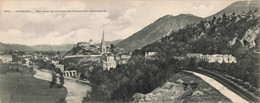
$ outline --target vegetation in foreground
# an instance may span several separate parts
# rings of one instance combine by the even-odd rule
[[[37,79],[33,77],[33,71],[30,71],[27,67],[19,66],[17,70],[17,66],[13,66],[12,70],[12,65],[6,64],[0,64],[0,92],[0,101],[3,103],[32,103],[39,102],[56,103],[65,102],[65,99],[67,95],[67,91],[66,88],[49,88],[50,82],[42,80]]]
[[[90,74],[89,81],[93,84],[92,88],[92,92],[85,97],[83,102],[97,101],[104,102],[125,102],[134,101],[133,95],[136,93],[146,94],[152,92],[156,88],[163,84],[167,81],[171,80],[171,78],[181,78],[180,74],[183,74],[181,68],[192,68],[197,63],[193,59],[177,60],[172,58],[166,61],[159,61],[158,59],[154,60],[147,60],[142,56],[134,54],[128,64],[124,65],[120,65],[115,69],[108,71],[103,71],[100,66],[96,65]],[[216,99],[214,97],[222,98],[221,100],[226,101],[230,101],[228,99],[224,99],[222,94],[218,93],[215,93],[217,91],[212,91],[213,93],[209,93],[200,98],[207,98],[212,97],[211,99],[204,99],[207,101],[213,101]],[[182,98],[182,99],[187,98],[192,98],[192,100],[196,100],[189,95]],[[191,78],[192,76],[188,77],[186,74],[182,76],[184,78]],[[200,83],[203,81],[198,79],[193,81]],[[208,85],[205,85],[209,88],[213,88]],[[205,82],[201,84],[206,84]]]
[[[187,103],[196,102],[194,103],[203,102],[211,102],[215,103],[220,102],[231,102],[228,98],[224,96],[217,90],[204,81],[200,78],[191,73],[185,72],[180,72],[173,75],[162,85],[158,87],[151,92],[147,94],[143,94],[137,93],[133,96],[135,102],[143,102],[156,103],[160,102],[165,103]]]

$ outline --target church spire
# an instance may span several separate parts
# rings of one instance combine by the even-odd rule
[[[102,39],[101,43],[103,44],[105,42],[104,37],[104,31],[103,29]]]
[[[106,53],[106,47],[104,37],[104,29],[103,31],[101,43],[101,51],[102,55],[104,53]]]

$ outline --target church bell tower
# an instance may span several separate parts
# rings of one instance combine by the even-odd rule
[[[101,54],[106,53],[106,47],[104,37],[104,31],[103,31],[101,43]]]

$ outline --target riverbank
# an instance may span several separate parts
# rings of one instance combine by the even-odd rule
[[[67,88],[68,93],[66,99],[65,99],[67,103],[81,103],[81,102],[86,95],[88,91],[89,93],[91,90],[91,86],[87,85],[86,83],[78,82],[74,80],[65,79],[64,86],[65,87]],[[33,76],[36,78],[44,80],[51,81],[51,72],[45,69],[40,69],[42,70],[35,68],[34,67],[34,71],[36,71],[36,74]]]
[[[5,65],[1,64],[0,67],[1,71],[0,76],[0,102],[5,103],[37,103],[41,102],[48,103],[56,103],[65,102],[65,99],[67,95],[67,90],[65,87],[57,88],[49,88],[50,82],[48,81],[37,79],[33,77],[34,72],[30,72],[28,68],[24,66],[18,66],[19,70],[17,71],[9,71],[9,66],[11,65]]]

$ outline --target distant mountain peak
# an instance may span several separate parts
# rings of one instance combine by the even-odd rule
[[[175,17],[189,16],[195,16],[192,14],[180,14]]]
[[[184,27],[189,24],[191,24],[195,22],[199,22],[199,21],[204,19],[200,17],[199,17],[189,14],[181,14],[177,16],[167,15],[161,17],[154,22],[149,25],[145,27],[141,30],[135,33],[129,37],[118,43],[118,46],[123,48],[128,51],[129,51],[133,50],[137,48],[141,48],[147,44],[149,44],[165,36],[170,34],[171,32],[179,29]]]
[[[169,14],[167,15],[166,15],[160,18],[165,18],[172,17],[174,16]]]
[[[144,46],[160,39],[160,38],[165,36],[169,34],[173,31],[177,31],[178,29],[183,28],[189,24],[196,23],[197,23],[204,19],[212,19],[214,15],[215,16],[218,17],[222,17],[224,13],[228,15],[231,15],[232,13],[239,14],[244,12],[248,12],[250,10],[254,10],[257,8],[259,8],[259,1],[257,0],[251,0],[250,2],[246,1],[240,1],[232,3],[232,4],[220,11],[215,14],[205,18],[200,18],[202,17],[195,16],[192,14],[180,14],[175,16],[171,15],[166,15],[160,18],[149,25],[145,27],[141,30],[137,32],[125,39],[118,43],[118,46],[130,51],[138,48],[142,48]]]
[[[224,13],[228,15],[229,15],[233,14],[231,13],[240,14],[244,12],[249,12],[247,11],[252,10],[259,9],[260,5],[259,6],[260,2],[257,0],[252,0],[250,1],[238,1],[231,4],[225,8],[215,14],[205,18],[207,19],[211,19],[214,17],[212,16],[218,17],[222,17],[222,16]]]

